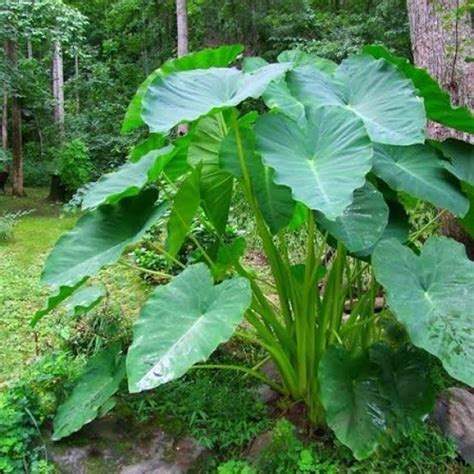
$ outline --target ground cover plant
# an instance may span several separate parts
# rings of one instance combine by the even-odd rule
[[[170,282],[157,287],[141,309],[128,350],[115,343],[92,358],[70,399],[57,412],[53,440],[70,435],[107,408],[125,376],[131,393],[149,390],[183,376],[190,368],[236,370],[259,379],[287,397],[305,404],[308,418],[315,427],[330,427],[340,442],[350,448],[357,459],[366,459],[381,445],[411,433],[432,407],[434,393],[429,372],[429,354],[438,358],[449,375],[470,386],[474,385],[472,306],[469,296],[474,293],[474,264],[467,259],[462,245],[444,237],[430,237],[420,249],[414,244],[426,228],[409,229],[403,196],[414,197],[454,214],[469,232],[472,228],[474,169],[471,145],[457,140],[427,141],[424,132],[427,118],[468,133],[474,132],[473,115],[465,108],[452,108],[432,77],[376,46],[339,64],[297,51],[283,52],[274,65],[259,58],[245,58],[241,70],[231,66],[242,52],[241,46],[223,46],[169,61],[146,80],[129,106],[123,128],[126,132],[146,123],[151,136],[133,150],[130,161],[89,188],[82,205],[85,212],[74,229],[61,237],[45,263],[42,280],[54,290],[47,303],[33,318],[33,325],[77,291],[87,288],[88,280],[103,267],[117,263],[129,246],[138,243],[152,226],[164,226],[166,238],[154,247],[183,270],[177,277],[157,270],[153,273]],[[240,236],[229,242],[224,238],[234,186],[240,188],[248,204],[272,275],[263,277],[242,262],[246,241]],[[235,334],[263,348],[280,373],[281,382],[269,379],[257,367],[203,363],[219,345]],[[288,251],[287,233],[298,228],[307,236],[303,261],[293,261]],[[186,267],[177,257],[185,241],[191,240],[202,256],[199,262]],[[268,112],[242,111],[238,106],[250,99],[262,99]],[[193,232],[195,218],[215,237],[204,245]],[[175,136],[175,126],[187,123],[187,135]],[[380,304],[381,295],[386,294],[386,304]],[[238,328],[244,320],[247,330]]]

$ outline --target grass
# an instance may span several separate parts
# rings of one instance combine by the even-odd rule
[[[0,387],[7,382],[20,376],[29,362],[37,356],[60,344],[61,322],[57,315],[47,315],[33,331],[29,324],[31,318],[35,311],[44,305],[48,292],[40,283],[41,269],[48,253],[60,235],[73,227],[77,217],[73,216],[61,217],[62,206],[47,201],[48,190],[43,188],[30,189],[25,198],[13,198],[9,196],[0,196],[0,215],[20,210],[32,212],[17,221],[13,233],[13,241],[0,244],[0,319],[2,323],[2,343],[0,347]],[[109,304],[110,309],[133,318],[146,295],[144,286],[134,272],[123,269],[119,274],[109,269],[102,272],[100,278],[106,285],[110,295]]]

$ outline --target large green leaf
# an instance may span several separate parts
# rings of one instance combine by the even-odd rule
[[[413,344],[431,353],[440,359],[448,373],[453,377],[470,385],[474,385],[474,332],[473,328],[474,308],[472,296],[474,292],[474,263],[467,259],[463,245],[452,240],[442,237],[431,237],[425,244],[419,256],[393,239],[381,241],[372,256],[372,260],[377,280],[385,287],[389,306],[397,318],[406,328]]]
[[[451,138],[441,142],[435,142],[434,145],[441,150],[444,156],[451,161],[446,166],[447,169],[459,179],[471,185],[474,185],[474,144]]]
[[[394,349],[384,343],[378,343],[369,348],[368,353],[358,356],[354,356],[342,346],[331,346],[326,350],[319,367],[319,374],[321,401],[326,412],[326,420],[340,441],[351,449],[357,459],[364,459],[374,452],[377,447],[389,437],[396,439],[402,434],[408,434],[413,427],[420,423],[423,416],[430,412],[433,404],[433,393],[430,382],[429,364],[426,355],[409,345]]]
[[[178,58],[172,59],[166,62],[158,69],[153,72],[141,85],[129,105],[123,123],[121,132],[126,133],[144,124],[143,120],[141,117],[143,98],[148,88],[157,77],[164,76],[173,72],[197,69],[205,69],[211,67],[226,67],[235,61],[238,56],[243,50],[243,46],[239,45],[226,45],[213,49],[207,49]]]
[[[121,382],[125,376],[125,359],[121,352],[120,344],[116,343],[112,346],[101,351],[88,362],[83,373],[69,398],[60,406],[54,420],[54,431],[52,439],[56,441],[68,436],[78,430],[98,416],[101,409],[117,391]]]
[[[224,114],[219,113],[211,116],[202,118],[198,123],[193,133],[190,143],[188,155],[188,160],[192,167],[202,163],[201,178],[201,195],[203,207],[207,216],[216,229],[221,233],[223,233],[227,224],[233,189],[233,177],[219,167],[219,150],[223,140],[227,133],[227,129]]]
[[[290,66],[289,64],[269,64],[252,73],[245,73],[235,68],[214,68],[179,72],[156,78],[147,91],[143,100],[143,106],[142,117],[152,132],[167,133],[175,126],[183,122],[191,122],[203,116],[222,109],[236,106],[246,99],[260,97],[271,82],[284,74]]]
[[[352,201],[353,191],[364,184],[366,175],[371,168],[372,146],[362,121],[353,113],[341,107],[324,106],[308,109],[307,118],[308,122],[306,128],[300,128],[296,123],[280,114],[269,114],[260,118],[256,124],[257,150],[262,156],[264,163],[275,170],[275,182],[291,188],[294,199],[302,202],[311,209],[321,211],[329,219],[333,220],[342,214],[344,210]]]
[[[166,250],[174,257],[179,252],[187,236],[194,218],[200,206],[200,185],[201,167],[199,166],[193,170],[190,174],[181,184],[174,198],[170,216],[168,220],[167,229]]]
[[[334,237],[342,242],[350,252],[357,252],[369,248],[375,244],[382,236],[387,226],[389,214],[389,208],[385,202],[382,194],[370,183],[366,182],[364,186],[354,191],[353,201],[334,222],[326,219],[322,213],[316,213],[317,219],[321,226],[329,232]]]
[[[167,203],[156,204],[158,193],[153,189],[148,189],[135,196],[125,198],[115,205],[105,205],[81,217],[74,228],[59,239],[46,261],[42,276],[43,283],[55,286],[74,286],[86,277],[94,275],[100,268],[115,263],[120,257],[126,247],[140,240],[145,233],[163,214],[167,208]]]
[[[137,162],[129,162],[120,167],[117,171],[104,175],[85,195],[82,202],[82,210],[94,208],[105,203],[112,204],[117,202],[127,196],[132,196],[138,194],[147,183],[155,181],[161,172],[173,156],[173,146],[168,146],[158,150],[151,151],[144,156]]]
[[[417,97],[413,85],[394,66],[383,60],[376,60],[369,56],[363,55],[348,58],[342,62],[333,77],[310,65],[305,65],[294,68],[287,76],[290,89],[297,99],[306,106],[337,105],[349,109],[363,120],[371,139],[376,142],[394,145],[408,145],[424,142],[425,114],[422,101]]]
[[[469,200],[470,204],[469,210],[463,218],[458,220],[458,221],[467,233],[474,239],[474,185],[472,186],[464,183],[463,188]]]
[[[376,144],[374,148],[374,173],[396,191],[403,191],[411,195],[425,200],[439,207],[447,209],[453,213],[462,216],[467,212],[469,204],[467,199],[457,184],[450,180],[447,172],[435,149],[426,145],[416,145],[404,147],[381,145]]]
[[[150,152],[157,150],[161,148],[165,145],[166,139],[163,135],[157,134],[150,134],[145,141],[137,145],[131,150],[130,155],[130,161],[137,161]]]
[[[274,183],[274,169],[263,164],[261,157],[255,153],[255,134],[252,129],[245,127],[239,128],[239,135],[246,165],[249,173],[254,194],[260,211],[272,234],[276,234],[280,230],[288,225],[294,215],[295,202],[292,197],[290,188]],[[219,158],[221,167],[238,178],[242,178],[242,172],[237,151],[236,130],[232,129],[223,141],[220,149]]]
[[[424,69],[415,67],[405,58],[395,56],[382,46],[376,45],[364,47],[364,52],[369,54],[376,58],[382,58],[397,66],[397,67],[407,78],[411,79],[418,90],[419,95],[423,97],[427,115],[429,119],[450,127],[470,133],[474,133],[474,116],[468,108],[464,107],[452,107],[449,94],[441,88],[437,81]]]
[[[319,367],[319,376],[321,401],[326,413],[326,420],[329,426],[333,430],[340,442],[349,447],[357,459],[361,460],[373,453],[382,440],[387,428],[387,402],[380,392],[377,378],[372,369],[368,357],[353,358],[347,350],[339,346],[331,346],[326,350]]]
[[[229,279],[215,286],[209,269],[203,263],[191,266],[165,286],[158,287],[144,306],[134,327],[133,343],[129,350],[127,358],[127,370],[130,392],[137,392],[153,388],[183,375],[195,363],[205,359],[223,342],[230,338],[243,316],[251,301],[251,292],[248,280],[240,277]]]

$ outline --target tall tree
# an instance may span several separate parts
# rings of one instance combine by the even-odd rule
[[[187,0],[176,0],[177,31],[177,51],[178,57],[188,54],[188,25],[187,4]]]
[[[428,70],[443,86],[450,94],[453,104],[474,107],[474,64],[471,59],[474,55],[474,46],[472,40],[472,22],[470,0],[408,0],[408,7],[413,55],[416,64]],[[474,240],[469,237],[457,223],[454,217],[450,215],[443,215],[441,222],[441,232],[465,244],[468,254],[474,260]],[[433,122],[428,122],[428,133],[431,138],[438,140],[444,140],[450,137],[459,137],[474,144],[474,137],[471,135],[459,133]]]
[[[13,162],[13,172],[12,195],[21,197],[25,195],[23,180],[23,164],[22,141],[22,122],[21,99],[17,91],[12,97],[12,140]],[[7,55],[10,67],[15,76],[18,76],[18,45],[16,39],[8,40],[7,49]]]
[[[65,118],[64,101],[64,80],[63,59],[63,55],[60,40],[55,40],[53,46],[52,69],[52,89],[54,101],[54,119],[59,128],[61,139],[64,135],[64,122]]]

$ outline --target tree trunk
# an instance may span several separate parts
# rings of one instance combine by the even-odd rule
[[[24,196],[23,171],[22,143],[21,116],[21,102],[17,94],[13,94],[12,101],[12,140],[13,162],[13,171],[12,194],[15,196]],[[7,54],[12,70],[16,72],[18,65],[17,48],[17,44],[15,40],[9,40],[7,47]]]
[[[468,59],[473,57],[472,28],[471,16],[468,7],[468,0],[408,0],[408,8],[413,55],[416,64],[428,70],[450,94],[452,103],[457,106],[461,105],[473,108],[474,104],[474,64]],[[457,223],[454,217],[446,214],[441,221],[441,232],[465,244],[468,255],[474,260],[474,240],[469,237]],[[427,126],[427,132],[430,138],[442,141],[450,137],[456,137],[473,143],[473,136],[468,134],[454,131],[434,122],[429,122]]]
[[[4,79],[3,90],[2,117],[1,127],[2,143],[2,148],[6,153],[8,146],[8,80],[6,75]],[[4,45],[5,62],[9,61],[8,54],[8,42],[5,42]]]
[[[187,0],[176,0],[177,27],[177,53],[178,57],[188,54],[188,31],[187,4]]]
[[[55,41],[53,48],[52,78],[52,89],[54,100],[54,119],[59,129],[61,140],[64,136],[64,87],[63,64],[62,50],[59,41]]]
[[[176,0],[177,33],[177,53],[178,57],[188,54],[188,33],[187,4],[187,0]],[[183,124],[179,124],[177,130],[179,135],[185,135],[188,130],[187,125]]]
[[[80,106],[79,85],[80,74],[79,63],[79,59],[78,50],[76,49],[74,57],[75,71],[75,86],[76,108],[76,113],[80,113]]]

